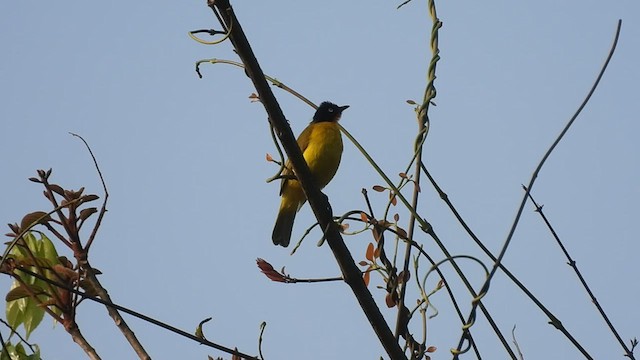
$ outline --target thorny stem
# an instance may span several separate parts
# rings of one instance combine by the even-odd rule
[[[555,148],[565,135],[586,105],[595,91],[607,68],[616,48],[622,24],[622,20],[618,20],[617,26],[613,43],[609,53],[596,79],[589,92],[583,101],[557,138],[544,155],[532,175],[528,185],[527,190],[522,199],[508,235],[498,256],[497,257],[490,274],[482,288],[487,289],[503,258],[510,244],[516,229],[529,193],[533,187],[536,179],[544,164]],[[468,326],[473,323],[478,302],[474,301],[468,317],[467,324],[463,330],[457,349],[454,352],[454,358],[457,358],[465,339],[465,335],[468,331]],[[586,352],[582,349],[583,355],[588,358],[592,358]]]
[[[614,336],[623,348],[626,356],[633,360],[635,360],[634,354],[626,345],[616,329],[611,322],[609,318],[591,290],[578,268],[576,261],[571,256],[567,250],[543,211],[541,206],[535,201],[529,190],[523,185],[524,190],[528,193],[529,198],[535,207],[537,213],[538,212],[567,259],[568,260],[567,264],[573,269],[582,285],[587,292],[591,300],[604,320]]]

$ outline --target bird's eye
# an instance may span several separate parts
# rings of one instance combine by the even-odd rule
[[[327,110],[330,112],[331,113],[335,110],[331,108]]]

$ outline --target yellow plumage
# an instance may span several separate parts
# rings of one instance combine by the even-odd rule
[[[341,134],[337,123],[343,110],[349,106],[339,107],[325,101],[318,109],[311,124],[306,127],[298,138],[297,143],[310,170],[318,185],[322,189],[329,183],[336,173],[339,166],[343,149]],[[283,179],[280,192],[282,199],[272,237],[274,244],[285,246],[289,245],[293,225],[297,211],[307,201],[299,182],[294,179]],[[288,160],[283,175],[291,175],[290,164]]]

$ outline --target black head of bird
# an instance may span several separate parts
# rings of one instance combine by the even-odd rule
[[[323,102],[318,108],[313,117],[313,123],[322,122],[334,122],[339,120],[343,111],[349,107],[349,105],[339,106],[330,102]]]

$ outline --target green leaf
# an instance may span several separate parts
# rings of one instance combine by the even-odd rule
[[[16,329],[24,320],[24,310],[26,299],[21,299],[12,301],[6,303],[6,315],[7,321],[12,328]],[[18,283],[14,281],[11,288],[12,290],[18,287]]]
[[[52,241],[47,237],[43,234],[41,235],[42,249],[40,256],[46,259],[51,261],[54,264],[60,263],[58,261],[58,254],[54,245]]]
[[[43,319],[45,312],[43,308],[37,305],[35,301],[28,301],[28,305],[25,314],[23,325],[25,329],[25,337],[28,339],[30,335],[37,327]]]
[[[7,342],[4,344],[4,348],[3,348],[0,356],[0,360],[11,360],[11,354],[15,353],[15,346],[10,343],[11,342]]]
[[[22,285],[18,285],[20,286],[14,288],[9,291],[5,297],[6,302],[10,302],[30,296],[30,291],[29,293],[28,288]]]

